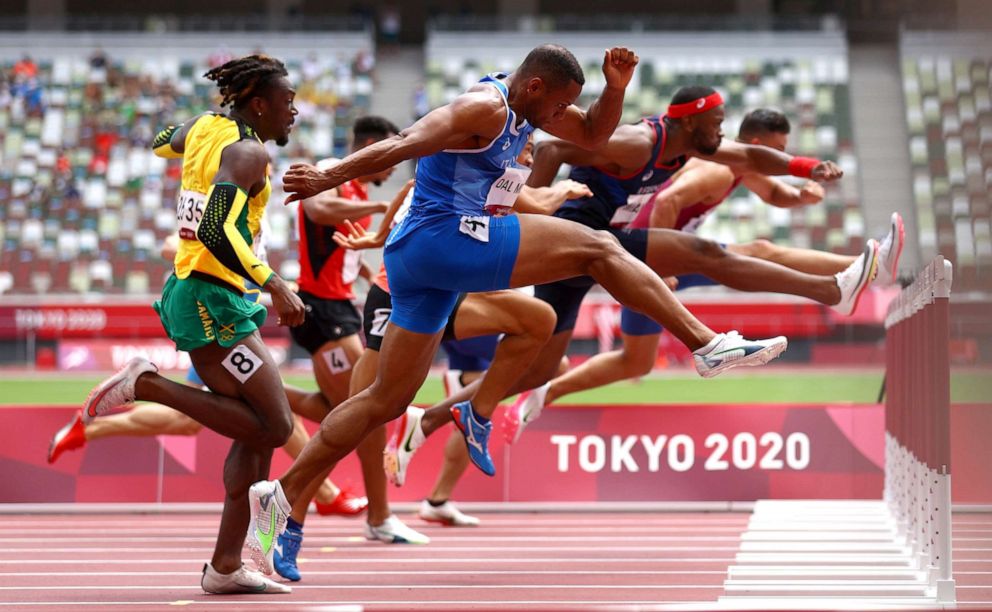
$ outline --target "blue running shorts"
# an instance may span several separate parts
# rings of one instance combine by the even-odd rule
[[[393,308],[390,323],[416,333],[433,334],[443,329],[460,293],[490,291],[508,288],[519,248],[520,236],[519,222],[515,214],[502,217],[449,215],[418,218],[412,212],[394,229],[385,249],[384,256]]]

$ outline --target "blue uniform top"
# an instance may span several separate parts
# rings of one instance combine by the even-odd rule
[[[575,166],[568,178],[588,185],[594,196],[567,201],[556,211],[556,216],[579,222],[595,229],[606,229],[610,227],[624,227],[636,217],[640,208],[648,202],[655,191],[687,162],[686,156],[680,156],[667,166],[660,157],[667,139],[667,130],[660,116],[651,116],[642,120],[655,130],[655,139],[650,158],[644,166],[634,173],[626,176],[616,176],[591,166]]]
[[[484,205],[511,196],[510,204],[521,186],[520,175],[525,181],[528,171],[515,162],[534,128],[526,120],[518,125],[516,115],[507,103],[506,73],[493,73],[481,79],[480,83],[492,84],[499,92],[507,109],[507,118],[501,133],[485,147],[478,149],[445,150],[420,159],[417,166],[415,187],[409,213],[394,231],[389,243],[394,243],[416,226],[441,216],[480,216],[485,214]]]

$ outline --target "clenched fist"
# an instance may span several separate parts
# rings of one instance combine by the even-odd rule
[[[616,88],[625,89],[632,77],[635,68],[639,60],[638,56],[631,50],[624,47],[615,47],[605,51],[603,66],[603,71],[607,86]]]

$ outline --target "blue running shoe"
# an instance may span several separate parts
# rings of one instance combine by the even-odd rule
[[[486,419],[482,422],[484,418],[476,415],[469,400],[453,405],[450,410],[456,425],[464,436],[470,459],[482,472],[489,476],[495,476],[495,467],[488,450],[488,441],[492,428],[491,420]]]
[[[301,581],[301,575],[297,566],[297,558],[303,539],[303,532],[287,528],[278,538],[274,548],[273,566],[276,572],[284,578],[290,581]]]

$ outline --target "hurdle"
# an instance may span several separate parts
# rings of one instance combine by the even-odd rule
[[[926,572],[938,602],[946,603],[955,601],[955,585],[952,573],[951,542],[951,494],[949,326],[949,299],[952,280],[952,264],[938,255],[890,305],[886,319],[886,371],[889,382],[885,406],[885,438],[886,466],[883,498],[895,518],[900,537],[917,558],[917,567]]]
[[[885,470],[882,500],[758,500],[734,563],[729,567],[722,604],[732,608],[798,608],[861,609],[865,606],[953,606],[957,598],[951,565],[949,301],[953,267],[938,256],[890,304],[885,321],[887,396],[885,404]]]

